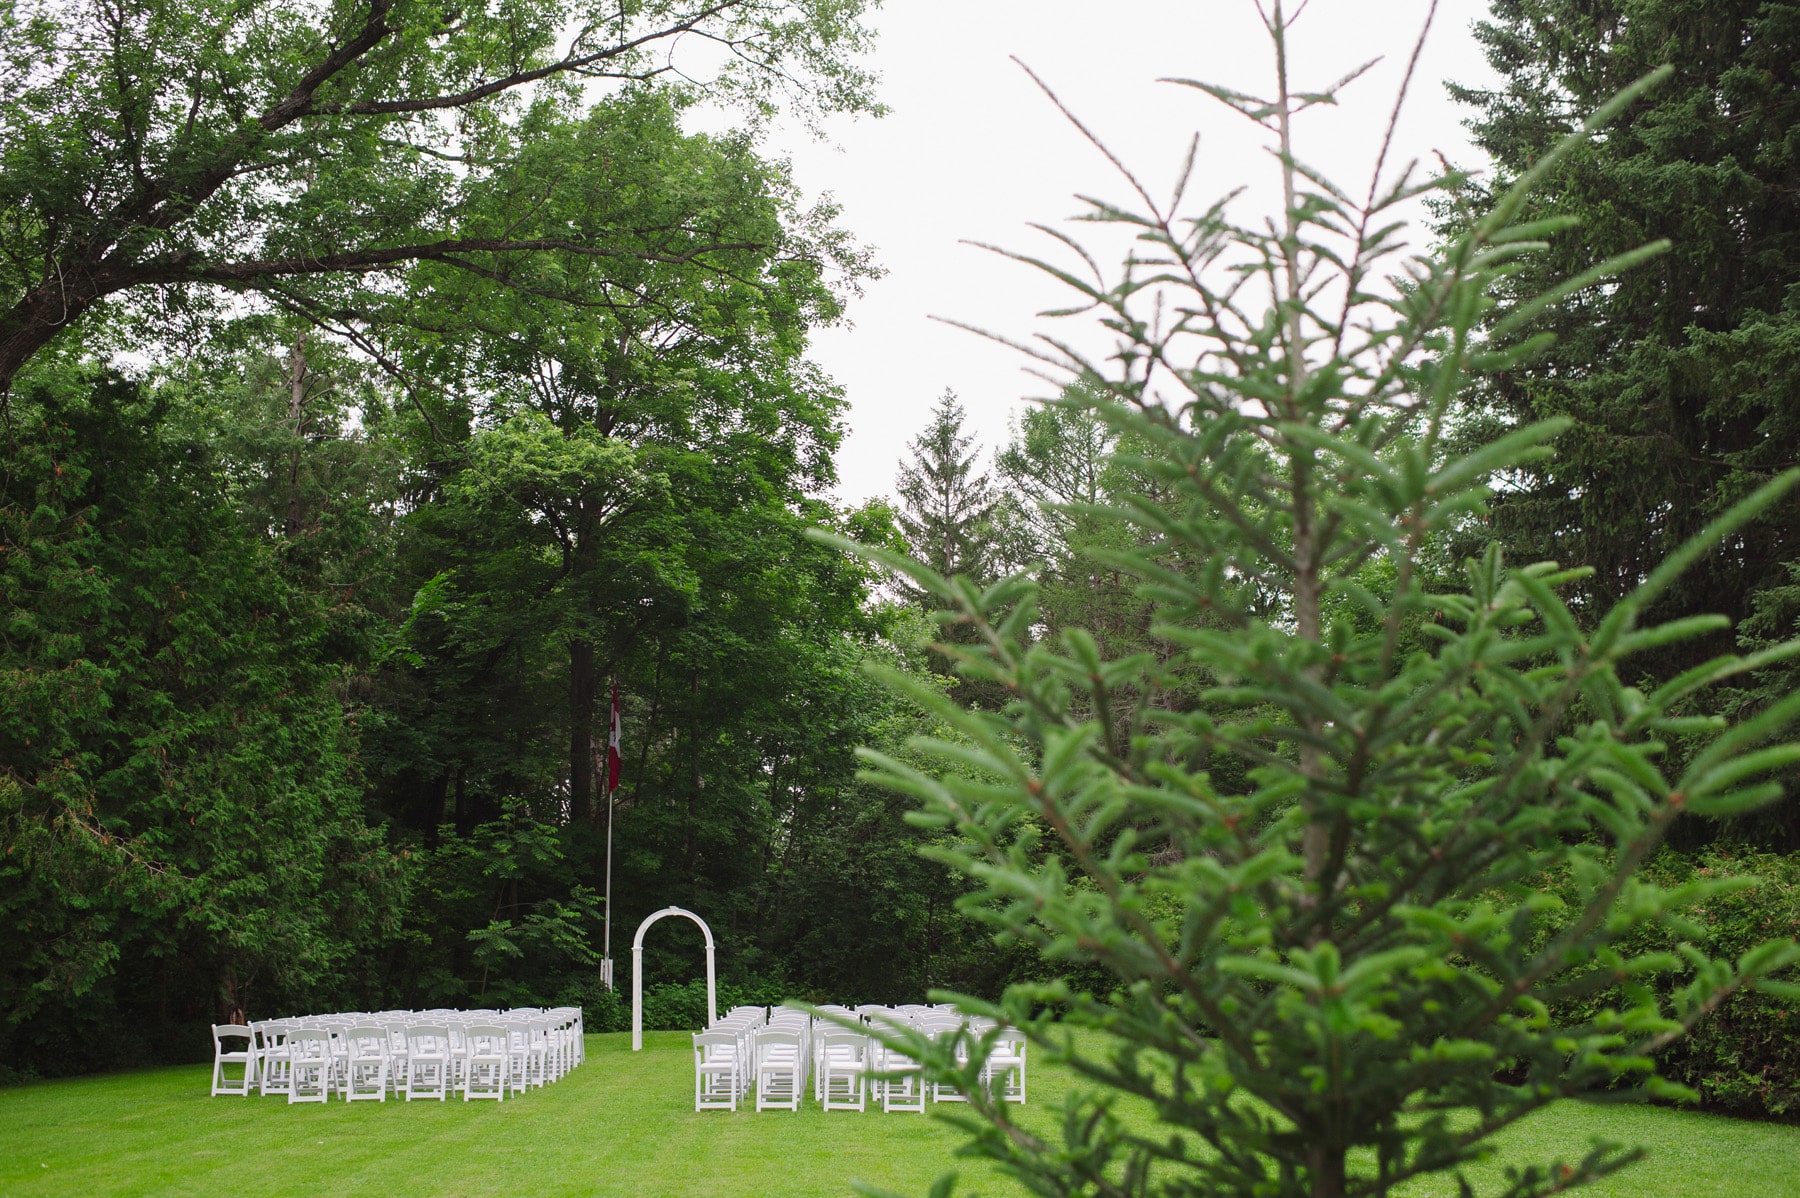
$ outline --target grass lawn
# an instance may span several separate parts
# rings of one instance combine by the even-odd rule
[[[628,1035],[590,1036],[588,1062],[558,1083],[505,1103],[424,1102],[290,1107],[277,1098],[207,1098],[207,1067],[190,1066],[0,1089],[0,1194],[407,1195],[581,1195],[599,1198],[733,1198],[845,1196],[853,1178],[921,1196],[939,1172],[954,1166],[985,1194],[1012,1195],[1022,1192],[978,1162],[950,1160],[961,1133],[927,1116],[823,1112],[809,1103],[799,1112],[692,1112],[691,1066],[685,1033],[651,1033],[642,1054],[630,1054]],[[1628,1197],[1789,1198],[1800,1193],[1800,1128],[1658,1109],[1565,1103],[1514,1130],[1502,1147],[1515,1160],[1574,1158],[1594,1135],[1650,1146],[1651,1159],[1588,1193]],[[1034,1067],[1029,1112],[1046,1120],[1066,1081]],[[1421,1185],[1408,1192],[1418,1198],[1455,1194],[1454,1185]]]

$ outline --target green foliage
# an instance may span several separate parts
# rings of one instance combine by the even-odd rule
[[[0,40],[27,69],[0,81],[0,243],[0,385],[19,368],[3,453],[4,610],[0,910],[13,919],[0,989],[8,1056],[62,1070],[205,1052],[204,1024],[242,1010],[261,1017],[305,1007],[542,1002],[594,992],[605,932],[605,797],[593,782],[609,683],[621,691],[626,762],[615,815],[614,953],[644,913],[678,901],[713,921],[726,980],[787,977],[803,991],[913,1000],[934,982],[994,989],[998,967],[950,904],[964,884],[913,851],[930,837],[898,819],[905,802],[855,781],[855,743],[900,743],[922,718],[860,672],[868,658],[925,673],[915,615],[871,602],[875,571],[803,536],[816,523],[884,544],[899,540],[891,510],[830,505],[844,397],[805,356],[811,328],[838,319],[844,292],[872,270],[827,203],[805,206],[784,164],[761,156],[754,132],[686,133],[688,106],[704,98],[869,108],[860,0],[629,5],[591,22],[561,3],[428,13],[386,3],[181,9],[148,0],[104,13],[58,3],[0,19]],[[121,344],[151,359],[142,395],[115,381],[96,391],[71,362]],[[676,87],[662,57],[677,26],[726,53],[722,75],[681,53]],[[672,935],[651,943],[654,976],[692,977],[691,945]]]
[[[959,1001],[1023,1027],[1037,1051],[1086,1079],[1055,1134],[1021,1125],[944,1043],[895,1037],[971,1094],[971,1146],[1044,1194],[1386,1194],[1412,1177],[1466,1169],[1499,1131],[1560,1097],[1606,1087],[1640,1098],[1690,1095],[1656,1071],[1655,1056],[1738,992],[1792,997],[1800,946],[1788,934],[1715,956],[1684,937],[1679,952],[1637,950],[1632,937],[1736,886],[1704,876],[1666,887],[1639,872],[1681,813],[1728,814],[1770,802],[1800,747],[1780,740],[1800,708],[1791,696],[1734,725],[1688,715],[1693,695],[1789,654],[1800,642],[1751,658],[1722,655],[1652,690],[1634,686],[1639,660],[1718,629],[1718,618],[1655,621],[1647,613],[1689,568],[1781,503],[1800,472],[1786,472],[1713,520],[1604,611],[1579,612],[1564,595],[1585,573],[1546,562],[1511,566],[1492,545],[1447,588],[1428,569],[1442,539],[1486,511],[1494,482],[1543,459],[1566,421],[1525,424],[1460,453],[1447,440],[1459,397],[1478,373],[1515,370],[1537,346],[1504,343],[1567,292],[1652,257],[1658,247],[1625,252],[1575,283],[1497,308],[1495,287],[1545,246],[1524,205],[1536,185],[1657,80],[1649,77],[1602,106],[1441,253],[1403,257],[1401,204],[1457,183],[1382,170],[1361,202],[1302,166],[1293,117],[1332,96],[1290,90],[1283,6],[1269,14],[1279,71],[1269,100],[1192,83],[1265,129],[1278,164],[1283,207],[1268,224],[1238,224],[1224,203],[1194,211],[1137,190],[1129,206],[1097,203],[1087,219],[1121,226],[1137,238],[1117,283],[1049,268],[1102,313],[1117,342],[1102,362],[1051,341],[1041,357],[1084,383],[1094,415],[1142,447],[1136,465],[1166,490],[1158,503],[1126,494],[1111,509],[1137,545],[1109,556],[1139,580],[1157,650],[1110,657],[1084,628],[1037,641],[1033,585],[1019,577],[983,590],[886,551],[868,552],[942,598],[977,634],[958,667],[1012,697],[1002,712],[965,711],[906,676],[888,678],[954,732],[914,742],[930,769],[870,750],[870,777],[922,802],[921,824],[957,834],[933,851],[978,884],[964,909],[1059,966],[1102,966],[1113,984],[1091,992],[1063,982],[1012,985],[1001,1002]],[[1489,1191],[1513,1197],[1558,1192],[1629,1165],[1640,1150],[1599,1142],[1573,1159],[1521,1162]],[[1617,1000],[1560,1020],[1554,1004],[1615,985]],[[1155,1112],[1148,1132],[1124,1117],[1128,1099]],[[1537,885],[1565,872],[1572,885],[1567,903]],[[1689,738],[1689,752],[1669,761],[1672,736]]]
[[[1790,1119],[1800,1110],[1800,1003],[1791,995],[1742,990],[1727,997],[1712,1016],[1657,1055],[1661,1075],[1695,1092],[1709,1108],[1750,1116]],[[1755,885],[1721,890],[1697,903],[1678,921],[1641,929],[1631,936],[1624,950],[1633,955],[1680,952],[1686,943],[1707,957],[1734,961],[1773,938],[1800,939],[1800,858],[1728,848],[1712,848],[1689,856],[1663,851],[1645,866],[1644,876],[1669,889],[1717,879],[1751,878]],[[1583,1022],[1603,1007],[1624,1001],[1616,986],[1558,1003],[1555,1016],[1564,1021]],[[1566,878],[1549,889],[1571,905],[1578,896]],[[1554,921],[1546,927],[1552,935],[1559,927]]]
[[[150,996],[163,1021],[316,991],[393,923],[402,878],[379,833],[364,822],[356,768],[338,700],[329,614],[284,576],[274,555],[241,523],[208,447],[167,431],[161,407],[133,383],[103,375],[19,396],[0,500],[0,583],[5,589],[6,625],[0,645],[0,777],[5,966],[0,985],[10,1057],[60,1071],[168,1049],[149,1020],[131,1037],[96,1037],[83,1046],[74,1030],[107,1023]]]
[[[1500,294],[1523,299],[1612,255],[1661,238],[1673,247],[1651,266],[1572,292],[1508,342],[1549,330],[1557,339],[1532,358],[1488,375],[1469,399],[1469,438],[1478,441],[1524,421],[1567,417],[1555,456],[1523,466],[1479,532],[1499,538],[1511,557],[1581,562],[1594,573],[1571,584],[1578,617],[1590,624],[1632,590],[1647,571],[1719,513],[1793,462],[1800,426],[1800,272],[1800,6],[1784,0],[1498,0],[1476,31],[1502,81],[1497,90],[1451,89],[1474,109],[1470,127],[1497,167],[1488,186],[1469,183],[1448,227],[1466,230],[1485,206],[1557,143],[1577,116],[1660,63],[1672,64],[1671,78],[1600,137],[1561,158],[1525,203],[1520,218],[1572,221],[1545,227],[1546,250],[1516,263]],[[1800,502],[1790,496],[1696,563],[1658,600],[1656,619],[1722,612],[1746,634],[1745,648],[1787,640],[1800,625],[1784,591],[1800,548]],[[1723,630],[1667,649],[1638,667],[1661,681],[1731,645]],[[1800,809],[1788,802],[1780,820],[1737,829],[1785,849],[1800,847]],[[1793,689],[1796,676],[1781,669],[1739,697],[1738,708],[1763,705]]]
[[[643,177],[643,157],[608,157],[556,131],[591,87],[597,95],[631,92],[732,99],[764,113],[783,100],[809,111],[873,108],[868,75],[851,61],[867,43],[862,0],[589,3],[556,0],[480,4],[449,10],[391,0],[188,2],[134,0],[105,9],[49,2],[0,19],[0,54],[17,67],[0,85],[0,394],[38,351],[112,297],[145,299],[134,345],[244,310],[230,296],[262,296],[270,310],[300,313],[370,351],[369,335],[412,320],[395,282],[418,263],[504,285],[551,307],[590,304],[597,290],[612,288],[609,302],[631,305],[633,264],[691,261],[733,249],[705,212],[685,211],[672,223],[637,220],[674,175]],[[676,47],[684,38],[720,49],[716,68]],[[474,322],[464,332],[506,340],[507,328]]]

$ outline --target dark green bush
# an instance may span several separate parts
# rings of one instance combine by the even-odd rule
[[[1726,997],[1715,1012],[1657,1056],[1662,1076],[1698,1091],[1707,1108],[1736,1115],[1800,1119],[1800,1004],[1758,992],[1740,989]],[[1753,877],[1761,882],[1753,888],[1713,895],[1685,914],[1690,926],[1644,929],[1620,945],[1631,954],[1679,950],[1683,942],[1711,958],[1736,959],[1753,946],[1780,937],[1800,938],[1800,858],[1720,846],[1692,854],[1663,850],[1643,869],[1643,878],[1670,889],[1698,879]],[[1618,988],[1608,988],[1558,1005],[1554,1013],[1561,1022],[1577,1024],[1602,1008],[1620,1003]],[[1566,899],[1573,895],[1565,880],[1550,886]]]

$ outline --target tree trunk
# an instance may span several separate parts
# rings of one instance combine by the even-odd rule
[[[429,817],[426,822],[425,841],[427,847],[436,848],[440,842],[440,828],[446,821],[451,780],[451,771],[445,770],[439,774],[432,784],[429,802]]]
[[[597,694],[597,677],[594,664],[594,647],[591,641],[579,638],[570,640],[569,728],[570,817],[597,821],[599,814],[594,772],[594,712]]]
[[[284,532],[289,539],[297,536],[301,530],[303,511],[299,483],[305,423],[307,364],[305,353],[305,334],[297,334],[290,356],[289,371],[290,392],[288,418],[291,432],[295,440],[290,456],[287,483],[287,505]]]
[[[1311,1182],[1310,1198],[1343,1198],[1346,1192],[1346,1154],[1343,1148],[1322,1142],[1316,1142],[1308,1149],[1308,1170]]]
[[[247,1003],[248,983],[240,980],[236,971],[231,965],[225,965],[221,977],[221,996],[223,1000],[224,1023],[246,1025],[248,1021],[246,1011]]]

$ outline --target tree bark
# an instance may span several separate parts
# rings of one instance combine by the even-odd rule
[[[1343,1148],[1323,1142],[1316,1142],[1308,1149],[1308,1168],[1311,1184],[1310,1193],[1312,1198],[1343,1198],[1346,1192],[1346,1154]]]
[[[597,821],[599,814],[594,772],[594,712],[597,694],[597,676],[594,663],[594,646],[590,640],[575,638],[569,642],[570,670],[569,697],[569,764],[571,817]]]
[[[284,531],[287,538],[295,538],[301,531],[303,512],[299,483],[305,423],[307,364],[305,353],[305,334],[296,335],[290,357],[289,370],[290,391],[288,416],[291,432],[295,440],[290,456],[287,483],[287,501]]]

